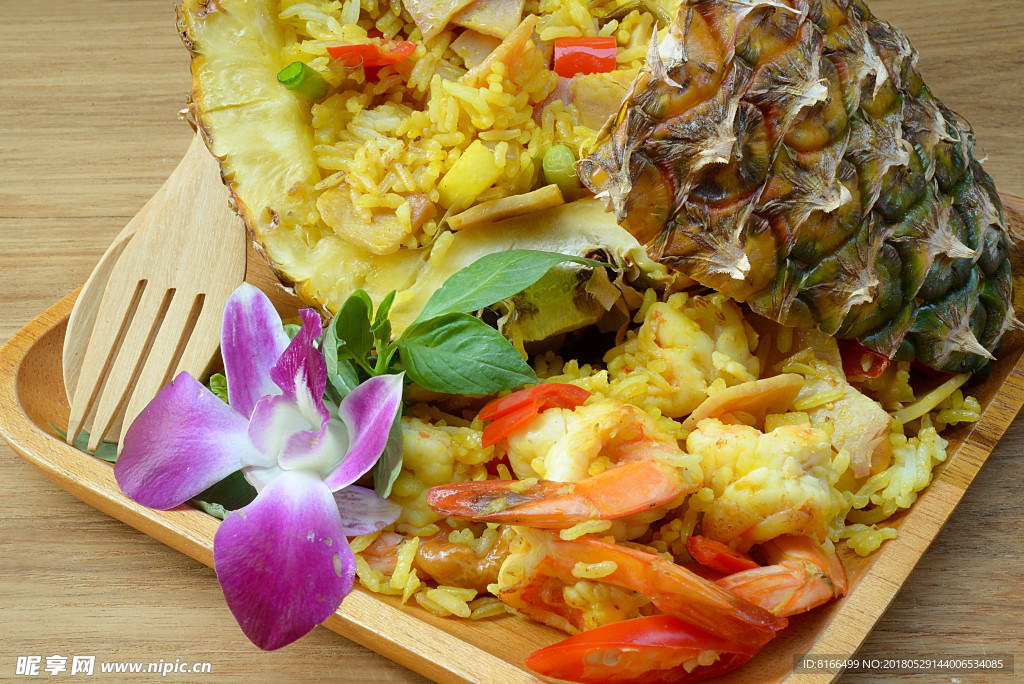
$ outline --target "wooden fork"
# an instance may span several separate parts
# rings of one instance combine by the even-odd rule
[[[113,265],[98,308],[73,395],[67,437],[72,445],[83,428],[89,432],[88,449],[93,450],[121,422],[120,438],[134,419],[161,387],[184,369],[199,378],[210,364],[219,345],[221,321],[226,300],[244,278],[246,254],[244,225],[226,204],[222,186],[209,180],[218,173],[217,163],[197,134],[175,171],[128,225],[135,233]]]

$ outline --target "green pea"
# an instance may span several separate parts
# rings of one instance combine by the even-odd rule
[[[543,158],[542,165],[546,184],[556,184],[564,192],[572,191],[581,187],[579,180],[576,174],[576,158],[571,148],[563,144],[555,144],[548,149]]]

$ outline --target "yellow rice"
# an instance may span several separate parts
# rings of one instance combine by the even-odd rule
[[[391,576],[374,570],[357,555],[357,574],[360,584],[370,590],[414,600],[433,613],[478,619],[512,612],[498,598],[455,587],[438,586],[419,577],[413,562],[420,537],[435,537],[443,523],[454,527],[445,537],[449,543],[468,546],[481,558],[498,542],[497,525],[472,524],[431,514],[423,499],[429,486],[440,483],[489,477],[486,463],[495,457],[494,448],[480,449],[480,422],[471,416],[464,420],[423,404],[413,408],[402,424],[407,438],[406,459],[394,492],[404,511],[395,529],[410,537],[399,546],[397,562]],[[844,542],[853,551],[864,556],[898,535],[896,529],[885,525],[888,517],[910,506],[932,480],[934,468],[945,460],[947,442],[938,434],[942,428],[979,419],[979,402],[957,388],[940,399],[929,397],[928,412],[908,424],[895,422],[890,436],[893,458],[889,468],[860,482],[848,479],[850,455],[842,450],[828,464],[827,480],[833,521],[829,527],[829,540]],[[621,343],[605,355],[608,368],[566,361],[549,351],[534,360],[539,375],[544,381],[575,383],[599,395],[637,401],[666,426],[666,430],[682,441],[687,437],[679,422],[663,415],[636,390],[638,377],[649,388],[670,370],[656,359],[656,350],[642,351],[640,331],[631,331]],[[688,559],[686,541],[696,530],[702,513],[717,500],[713,485],[700,488],[675,512],[653,511],[635,517],[633,524],[647,529],[641,544],[622,521],[589,520],[559,531],[561,538],[569,541],[587,535],[612,535],[619,543],[678,562]],[[580,608],[594,626],[620,620],[646,606],[647,598],[600,582],[616,569],[613,562],[577,563],[570,570],[578,581],[561,589],[566,605]],[[761,373],[751,352],[758,340],[738,315],[729,331],[714,330],[711,335],[730,340],[718,352],[723,356],[711,365],[720,374],[704,388],[707,394]],[[885,386],[865,383],[864,390],[879,397],[887,410],[896,414],[919,402],[910,385],[907,366],[899,361],[888,371]],[[722,312],[723,300],[704,300],[683,295],[669,300],[671,308],[706,323],[706,309]],[[810,423],[807,413],[795,412],[766,416],[765,430]],[[814,376],[823,372],[804,351],[788,359],[785,370]],[[534,477],[517,481],[504,463],[495,468],[500,478],[513,479],[512,490],[522,493],[538,483]],[[502,569],[504,579],[488,588],[492,592],[517,581],[516,573],[524,570],[513,565]],[[808,410],[839,398],[823,391],[797,407]],[[354,551],[363,551],[378,538],[376,534],[352,540]],[[602,456],[591,463],[591,476],[615,465]],[[658,302],[654,297],[644,299],[645,321]],[[492,503],[496,511],[506,507],[505,500]],[[713,473],[712,481],[729,473]]]
[[[398,2],[371,0],[282,0],[279,18],[287,30],[283,59],[302,61],[318,71],[338,92],[311,107],[315,157],[323,179],[315,188],[320,193],[337,188],[362,221],[371,222],[377,213],[389,213],[398,219],[404,238],[380,248],[384,252],[430,243],[438,233],[445,212],[467,208],[450,205],[439,192],[439,185],[471,145],[483,143],[493,154],[498,170],[497,179],[472,199],[473,204],[530,191],[537,181],[542,156],[552,144],[565,143],[578,155],[596,139],[597,131],[583,124],[577,106],[557,100],[546,102],[558,81],[541,49],[522,50],[512,74],[501,61],[493,61],[480,88],[460,81],[468,66],[451,46],[459,29],[450,25],[429,41],[423,41],[419,28],[404,19]],[[525,12],[540,15],[537,31],[542,40],[572,36],[613,35],[618,42],[617,68],[634,71],[641,65],[655,24],[650,14],[636,11],[598,27],[585,0],[547,0],[527,3]],[[410,40],[418,44],[410,59],[380,68],[375,77],[367,81],[363,69],[347,67],[330,58],[326,48],[344,42],[365,42],[369,31],[377,30],[387,39]],[[423,194],[440,209],[436,215],[417,226],[413,224],[409,196]]]

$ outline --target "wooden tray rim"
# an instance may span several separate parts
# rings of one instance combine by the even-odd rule
[[[67,319],[79,291],[73,291],[29,322],[0,348],[0,434],[23,459],[60,487],[90,505],[212,568],[212,542],[218,521],[187,504],[168,511],[156,511],[137,504],[120,493],[110,465],[82,453],[40,429],[26,413],[17,394],[17,380],[23,362],[36,342]],[[811,653],[852,655],[859,648],[954,509],[985,460],[1024,403],[1024,356],[1022,352],[958,450],[948,455],[946,466],[907,513],[898,538],[884,543],[875,562],[860,578],[857,587],[841,602],[824,628],[814,637]],[[547,681],[473,644],[452,635],[362,589],[358,585],[324,626],[433,680],[469,684],[483,682],[533,683]],[[790,672],[780,680],[789,684],[821,684],[834,681],[842,672]]]

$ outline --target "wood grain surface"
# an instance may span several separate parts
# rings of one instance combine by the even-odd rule
[[[45,308],[83,283],[109,242],[164,181],[187,149],[192,131],[176,117],[189,88],[188,57],[176,34],[171,0],[96,0],[74,3],[28,3],[0,0],[0,130],[4,131],[0,151],[0,339],[6,339]],[[17,656],[92,655],[102,661],[212,663],[210,675],[168,675],[167,680],[210,682],[262,681],[419,682],[427,680],[322,628],[281,652],[262,654],[242,636],[223,601],[212,570],[85,505],[54,486],[0,444],[0,681],[14,680]],[[1024,479],[1024,419],[1017,420],[982,469],[957,509],[860,652],[864,655],[898,655],[911,658],[1012,653],[1018,657],[1017,675],[956,674],[963,683],[1017,681],[1024,672],[1024,505],[1020,502]],[[966,3],[953,0],[874,0],[872,10],[903,29],[921,53],[920,71],[935,94],[973,123],[986,166],[1001,190],[1024,196],[1024,59],[1024,5],[1018,0]],[[951,681],[951,675],[882,676],[846,675],[841,682],[903,681]],[[97,672],[96,679],[117,680]]]

